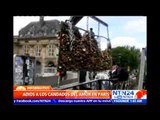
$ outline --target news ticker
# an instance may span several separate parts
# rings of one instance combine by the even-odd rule
[[[147,100],[145,99],[121,99],[117,100],[119,99],[15,99],[14,102],[14,104],[146,104],[147,102]]]
[[[147,103],[147,91],[145,90],[52,90],[54,89],[50,86],[15,86],[14,89],[14,104],[116,104],[120,103],[127,104],[143,104]]]

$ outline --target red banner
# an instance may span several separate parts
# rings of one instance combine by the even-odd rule
[[[14,93],[14,99],[64,99],[62,98],[71,99],[77,98],[80,99],[86,98],[99,99],[110,99],[112,95],[112,92],[109,90],[15,90]]]

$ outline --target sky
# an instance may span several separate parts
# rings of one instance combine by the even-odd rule
[[[147,46],[147,17],[145,16],[95,16],[97,17],[108,24],[108,28],[109,38],[111,42],[112,46],[112,48],[114,48],[118,46],[123,46],[125,45],[134,46],[137,48],[141,49]],[[93,28],[94,33],[97,35],[99,34],[101,36],[108,37],[107,34],[107,29],[105,25],[100,24],[99,28],[99,33],[98,31],[98,22],[94,20],[90,17],[84,16],[79,22],[76,26],[81,28],[86,29]],[[19,30],[21,29],[31,22],[38,21],[39,21],[39,16],[14,16],[13,19],[13,24],[14,22],[13,28],[14,36],[18,35]],[[56,19],[60,21],[65,21],[65,20],[70,18],[70,16],[44,16],[44,20],[52,20]],[[106,47],[107,49],[107,40],[103,38],[98,38],[97,40],[100,44],[102,50],[104,50]],[[83,35],[83,31],[79,31],[82,33]]]

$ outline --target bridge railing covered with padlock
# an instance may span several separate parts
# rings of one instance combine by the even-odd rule
[[[59,46],[58,65],[59,66],[66,67],[64,68],[68,71],[77,71],[82,70],[93,71],[100,71],[110,69],[112,64],[111,48],[111,44],[109,40],[110,39],[105,38],[108,40],[108,48],[102,51],[98,44],[96,37],[89,31],[85,31],[85,34],[81,35],[78,28],[70,23],[70,21],[64,21],[66,22],[61,22],[61,27],[59,32],[58,33],[58,38],[60,43]]]

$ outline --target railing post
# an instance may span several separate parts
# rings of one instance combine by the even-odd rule
[[[86,81],[86,76],[87,72],[83,70],[81,71],[79,71],[79,83],[82,83]],[[84,85],[80,85],[79,87],[81,91],[82,90],[84,89]]]
[[[99,89],[100,91],[102,88],[102,84],[101,86],[102,81],[100,80],[98,80],[98,84],[99,86],[98,85]]]
[[[110,83],[111,83],[109,79],[109,91],[111,88],[110,87]]]

